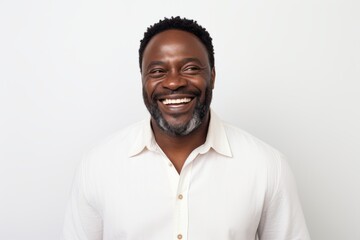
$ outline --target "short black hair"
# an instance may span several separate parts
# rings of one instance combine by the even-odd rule
[[[214,50],[211,37],[207,30],[200,25],[194,20],[183,18],[178,16],[176,17],[166,18],[166,17],[153,25],[147,28],[147,30],[144,34],[144,38],[140,41],[139,54],[139,61],[140,71],[142,68],[142,64],[143,54],[146,47],[151,39],[156,35],[166,30],[175,29],[182,30],[194,34],[205,46],[207,51],[211,69],[214,67]]]

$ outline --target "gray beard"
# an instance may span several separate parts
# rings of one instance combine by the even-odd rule
[[[202,124],[203,120],[209,111],[211,101],[212,97],[212,90],[209,86],[206,89],[204,103],[197,102],[192,118],[188,122],[184,124],[174,125],[170,125],[163,117],[160,111],[156,102],[154,100],[151,104],[149,101],[145,90],[143,87],[143,96],[144,102],[148,110],[160,129],[166,133],[175,136],[185,136],[189,134],[199,127]]]

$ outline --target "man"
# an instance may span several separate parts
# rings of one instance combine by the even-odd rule
[[[140,45],[139,55],[144,101],[151,115],[151,119],[133,125],[113,135],[91,151],[81,163],[77,172],[66,217],[63,238],[69,240],[177,240],[271,240],[292,240],[309,239],[305,223],[292,174],[282,155],[276,150],[245,132],[222,122],[210,108],[215,79],[214,54],[212,40],[208,32],[194,21],[177,17],[163,20],[148,28]]]

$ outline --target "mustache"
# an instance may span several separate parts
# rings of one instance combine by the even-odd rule
[[[192,95],[196,97],[200,96],[201,94],[201,92],[197,90],[163,90],[160,92],[156,92],[158,93],[153,94],[152,99],[155,100],[162,99],[166,96],[168,96],[178,94],[188,95]]]

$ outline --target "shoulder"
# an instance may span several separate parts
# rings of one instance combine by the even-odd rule
[[[223,123],[223,124],[228,140],[233,156],[238,162],[246,163],[246,166],[252,166],[258,172],[262,172],[264,177],[266,177],[267,181],[274,191],[278,184],[282,174],[283,174],[289,170],[286,158],[281,152],[269,144],[263,141],[244,130],[232,125],[227,123]]]
[[[266,197],[268,202],[277,195],[290,190],[287,189],[293,188],[295,185],[293,174],[286,158],[280,151],[249,133],[241,129],[230,124],[224,123],[224,127],[228,137],[234,157],[246,162],[250,165],[253,166],[262,172],[267,182],[267,192]]]
[[[123,158],[128,155],[129,149],[135,144],[139,142],[144,133],[144,127],[147,121],[148,120],[144,120],[136,123],[132,124],[125,128],[119,130],[113,133],[102,139],[92,146],[89,151],[85,152],[85,158],[89,161],[93,161],[100,160],[102,163],[108,159],[119,158],[119,157]]]
[[[268,159],[278,159],[283,157],[281,152],[269,144],[258,138],[246,131],[229,123],[223,122],[224,129],[233,153],[244,153],[248,154],[261,156],[262,155]]]

